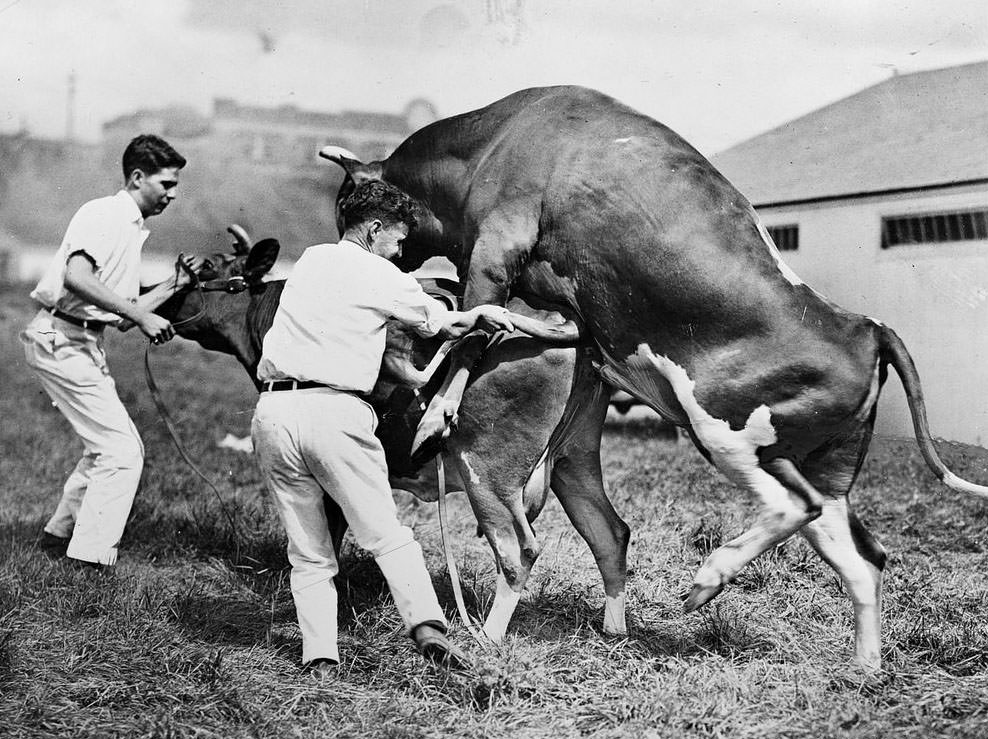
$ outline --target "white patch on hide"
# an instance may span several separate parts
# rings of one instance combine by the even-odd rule
[[[766,404],[753,409],[742,430],[734,431],[726,420],[715,418],[700,406],[694,395],[695,382],[690,379],[684,369],[668,358],[655,355],[646,343],[638,346],[638,356],[649,360],[671,385],[680,404],[687,415],[694,433],[709,452],[716,466],[733,481],[748,487],[754,479],[765,474],[759,467],[756,453],[759,448],[770,445],[778,439],[771,422],[771,412]]]
[[[805,284],[783,260],[779,251],[764,225],[756,214],[755,219],[759,233],[766,245],[778,268],[787,281],[795,286]]]
[[[460,454],[460,459],[468,475],[469,481],[474,484],[479,484],[481,480],[480,476],[475,471],[470,464],[469,457],[467,453],[464,452]]]
[[[619,138],[614,140],[614,143],[623,144],[623,143],[627,143],[631,141],[631,137],[625,137],[623,138]]]

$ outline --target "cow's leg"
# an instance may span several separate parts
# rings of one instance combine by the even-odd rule
[[[715,597],[748,563],[767,550],[786,539],[809,522],[820,516],[824,499],[803,476],[789,459],[777,459],[761,464],[752,469],[731,469],[725,459],[719,459],[717,467],[760,498],[761,510],[755,524],[748,530],[718,548],[707,557],[694,579],[694,584],[683,606],[687,612],[697,609]]]
[[[538,204],[507,203],[487,216],[479,225],[476,239],[471,250],[463,301],[464,310],[483,304],[506,305],[511,285],[525,264],[538,236]],[[472,368],[481,355],[486,344],[482,341],[471,340],[463,343],[451,352],[451,366],[443,385],[433,398],[420,422],[412,447],[413,458],[420,459],[437,450],[451,422],[455,421]]]
[[[603,484],[600,455],[601,434],[609,400],[609,392],[593,371],[588,358],[584,355],[558,441],[553,439],[551,454],[557,459],[552,466],[551,487],[571,522],[590,548],[603,579],[605,598],[603,629],[606,634],[623,635],[627,632],[625,616],[626,596],[627,549],[630,537],[630,528],[618,515],[606,495]]]
[[[471,451],[454,450],[452,456],[462,475],[472,507],[479,524],[493,551],[498,572],[495,600],[484,626],[484,631],[492,641],[499,642],[503,639],[509,622],[541,548],[540,544],[525,514],[522,492],[527,472],[520,474],[505,474],[504,465],[510,463],[504,454],[485,454],[475,449]]]
[[[850,508],[848,496],[868,446],[871,428],[870,422],[854,441],[808,461],[804,466],[807,477],[818,487],[829,495],[820,518],[804,527],[800,532],[819,554],[839,575],[853,603],[855,630],[855,662],[867,671],[879,670],[881,663],[881,600],[882,578],[887,556],[883,547],[863,525]]]
[[[480,363],[478,376],[465,395],[459,428],[449,441],[449,447],[481,529],[490,543],[498,568],[498,584],[494,602],[484,629],[493,640],[502,639],[541,547],[530,524],[544,505],[548,480],[543,454],[563,416],[572,389],[575,348],[549,348],[525,336],[512,335],[495,347]]]
[[[436,455],[439,451],[442,441],[457,423],[458,410],[472,370],[489,340],[487,336],[480,335],[466,338],[450,353],[450,367],[442,385],[433,397],[419,422],[411,447],[411,457],[413,464],[418,464]]]

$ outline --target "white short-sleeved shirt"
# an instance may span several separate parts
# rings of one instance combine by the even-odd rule
[[[358,245],[345,240],[337,244],[325,244],[309,247],[294,266],[285,286],[271,327],[264,337],[262,354],[257,373],[259,381],[289,379],[318,382],[343,390],[368,393],[376,383],[385,349],[387,320],[394,318],[423,336],[436,335],[449,312],[444,305],[425,293],[415,278],[402,272],[391,262],[367,251]]]
[[[55,308],[80,318],[115,323],[121,320],[119,316],[96,306],[65,288],[64,279],[68,259],[75,254],[83,254],[93,263],[97,279],[116,294],[127,300],[137,299],[140,291],[141,251],[149,233],[137,203],[125,190],[120,190],[116,195],[95,199],[84,204],[72,218],[59,248],[31,296],[46,307]]]

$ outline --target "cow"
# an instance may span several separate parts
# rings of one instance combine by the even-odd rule
[[[516,297],[508,302],[516,323],[537,332],[540,324],[553,328],[542,340],[519,332],[495,335],[464,395],[458,430],[448,441],[448,487],[466,490],[480,528],[492,548],[498,573],[495,598],[483,630],[495,643],[502,639],[540,548],[531,525],[545,504],[550,486],[573,524],[592,550],[604,583],[605,597],[603,632],[614,635],[626,634],[625,599],[626,565],[630,529],[613,508],[604,491],[600,460],[601,431],[610,396],[599,384],[589,348],[575,343],[574,324],[559,312],[540,309]],[[209,349],[233,355],[254,380],[264,335],[273,319],[285,281],[263,279],[276,260],[279,242],[268,238],[252,246],[242,229],[232,229],[237,237],[234,254],[213,254],[205,263],[194,286],[174,296],[157,310],[172,322],[178,334]],[[392,487],[407,490],[423,500],[437,500],[436,480],[420,462],[411,460],[412,438],[425,403],[443,376],[429,383],[420,368],[439,347],[437,340],[421,339],[394,323],[388,327],[387,347],[380,378],[369,400],[380,417],[377,433],[385,449]],[[327,498],[327,512],[337,549],[347,526],[338,508]],[[439,280],[430,286],[449,302],[460,292],[454,284]]]
[[[881,581],[887,553],[851,510],[848,497],[872,436],[879,391],[891,366],[905,387],[921,452],[934,473],[949,487],[985,496],[988,489],[959,479],[939,459],[928,429],[917,372],[901,339],[879,321],[847,312],[806,286],[785,264],[750,203],[700,153],[669,128],[599,92],[578,86],[524,89],[480,109],[437,121],[414,133],[384,160],[366,163],[345,149],[329,145],[319,153],[345,169],[340,199],[361,182],[381,178],[415,198],[419,225],[406,239],[401,267],[412,270],[430,256],[445,255],[454,262],[465,285],[465,308],[524,296],[570,312],[585,328],[595,352],[599,378],[638,399],[684,430],[708,460],[758,501],[759,513],[752,527],[713,551],[700,566],[684,604],[688,613],[708,603],[754,558],[799,531],[841,578],[853,602],[855,631],[854,661],[869,672],[880,668]],[[474,344],[454,354],[454,365],[423,419],[415,445],[427,448],[456,416],[459,401],[481,346]],[[600,386],[588,381],[588,393],[601,393]]]

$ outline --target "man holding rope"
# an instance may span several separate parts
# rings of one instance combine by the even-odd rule
[[[363,397],[376,383],[385,347],[387,320],[394,318],[423,336],[461,337],[479,325],[489,329],[514,330],[506,309],[485,304],[467,312],[452,311],[425,293],[414,278],[401,272],[390,260],[400,255],[401,243],[415,223],[410,197],[383,181],[362,184],[340,205],[342,241],[309,247],[292,269],[271,327],[264,338],[258,376],[261,392],[252,427],[252,438],[266,484],[287,533],[292,591],[302,635],[302,663],[319,679],[331,676],[339,661],[336,590],[333,581],[338,567],[322,501],[324,491],[340,506],[358,544],[372,554],[386,579],[408,634],[426,659],[457,668],[465,662],[445,637],[446,621],[437,599],[420,548],[410,529],[399,522],[389,483],[384,452],[374,433],[378,418]]]
[[[50,552],[99,567],[116,564],[119,543],[135,497],[143,467],[144,451],[140,437],[118,395],[106,361],[103,332],[108,325],[125,331],[136,325],[154,343],[164,343],[175,335],[170,322],[152,312],[191,279],[184,270],[176,269],[176,276],[140,294],[141,249],[149,233],[144,220],[162,212],[174,198],[180,171],[187,161],[157,136],[143,135],[131,140],[122,157],[124,187],[116,195],[88,201],[77,211],[51,264],[30,296],[43,306],[21,335],[27,361],[55,405],[68,420],[86,449],[64,486],[59,506],[44,528],[42,546]],[[182,259],[192,273],[202,266],[198,258]]]

